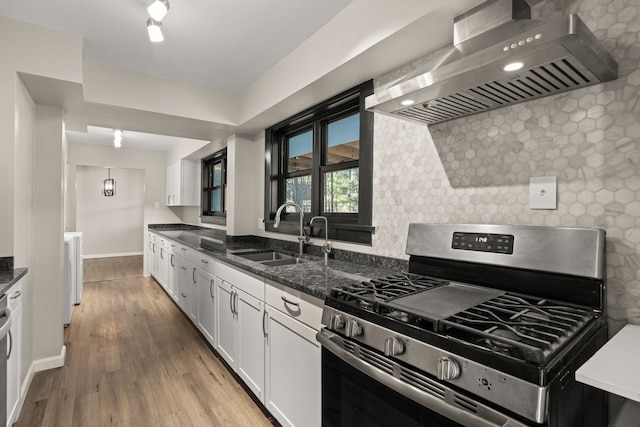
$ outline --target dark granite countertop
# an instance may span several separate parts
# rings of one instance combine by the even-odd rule
[[[255,261],[250,261],[235,254],[253,251],[275,250],[279,252],[296,256],[296,251],[273,247],[263,241],[227,242],[223,231],[187,226],[170,227],[165,225],[158,227],[150,225],[149,230],[178,243],[187,246],[211,257],[248,272],[322,299],[329,293],[332,287],[390,275],[391,270],[343,260],[329,259],[328,266],[324,266],[323,257],[305,254],[303,258],[308,262],[297,264],[278,266],[267,266]],[[202,248],[201,243],[206,247]]]
[[[27,274],[28,270],[27,268],[15,268],[17,269],[4,270],[0,270],[0,296],[5,294],[9,289],[23,277]]]

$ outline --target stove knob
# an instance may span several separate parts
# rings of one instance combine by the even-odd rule
[[[362,334],[362,329],[357,322],[358,321],[352,320],[347,320],[345,326],[345,335],[348,337],[356,337]]]
[[[402,354],[404,351],[404,345],[402,341],[395,337],[390,337],[385,340],[384,351],[385,356],[394,356]]]
[[[343,320],[341,315],[339,314],[332,314],[329,319],[329,321],[328,328],[332,330],[336,330],[340,329],[344,327],[344,320]]]
[[[437,378],[440,380],[452,380],[460,376],[460,368],[458,363],[454,360],[446,356],[440,358],[437,363]]]

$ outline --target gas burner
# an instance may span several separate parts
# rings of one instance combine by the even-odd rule
[[[490,345],[495,346],[506,348],[514,348],[514,344],[511,342],[518,342],[522,341],[522,339],[515,330],[512,329],[505,326],[495,326],[486,330],[485,332],[491,335],[491,338],[486,338],[486,342]]]

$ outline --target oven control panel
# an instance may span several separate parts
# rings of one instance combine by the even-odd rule
[[[466,232],[453,232],[452,249],[486,252],[505,254],[513,254],[514,242],[514,236],[505,234],[470,233]]]

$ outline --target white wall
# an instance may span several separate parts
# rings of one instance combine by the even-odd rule
[[[15,130],[15,164],[14,231],[14,262],[16,266],[34,266],[33,239],[34,213],[33,202],[33,171],[36,109],[35,105],[19,79],[16,81]],[[23,333],[22,348],[22,379],[28,370],[33,359],[33,345],[31,337],[33,336],[33,304],[34,298],[33,275],[31,271],[22,279],[23,309],[22,329]]]
[[[33,211],[34,224],[33,235],[34,240],[32,248],[33,260],[32,279],[36,286],[33,308],[33,351],[35,359],[42,359],[56,355],[60,356],[63,346],[63,298],[64,293],[63,234],[63,169],[65,142],[62,109],[37,105],[36,110],[34,180],[33,192],[34,196]]]
[[[145,175],[144,170],[115,168],[108,172],[108,168],[78,165],[76,169],[76,231],[83,231],[83,249],[85,257],[121,256],[143,254],[143,234],[139,231],[144,229],[144,185]],[[102,193],[102,181],[107,178],[108,174],[116,181],[116,194],[111,197],[105,197]]]

